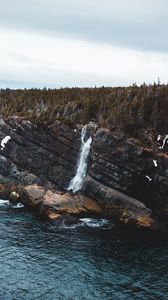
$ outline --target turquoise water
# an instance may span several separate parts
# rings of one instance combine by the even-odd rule
[[[113,225],[104,221],[90,220],[83,220],[83,224],[75,228],[64,228],[64,226],[57,227],[39,220],[34,214],[27,211],[23,208],[18,208],[12,207],[7,203],[1,203],[0,208],[0,299],[4,300],[41,299],[60,299],[67,299],[71,300],[86,299],[112,299],[116,300],[125,299],[144,299],[148,300],[153,299],[168,299],[167,291],[168,289],[168,243],[161,241],[150,241],[136,240],[133,238],[128,239],[124,234],[116,230]]]

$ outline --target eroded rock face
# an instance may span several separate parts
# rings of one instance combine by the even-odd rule
[[[0,142],[7,136],[10,136],[10,140],[6,143],[5,147],[0,149],[0,182],[5,183],[17,183],[28,184],[41,183],[46,184],[49,182],[58,187],[63,189],[67,187],[76,170],[76,159],[78,155],[80,146],[80,131],[71,129],[62,125],[45,126],[32,124],[28,121],[17,118],[13,118],[6,120],[1,119],[0,126]]]
[[[66,192],[69,183],[76,173],[77,165],[81,143],[80,134],[81,127],[72,128],[64,125],[58,122],[48,125],[39,125],[33,124],[21,118],[14,117],[4,120],[0,118],[0,142],[7,136],[6,143],[0,149],[0,197],[8,198],[11,193],[15,191],[20,197],[24,203],[32,207],[36,207],[41,214],[51,219],[55,219],[62,214],[79,214],[83,212],[90,213],[103,214],[125,224],[129,224],[133,223],[137,226],[151,227],[157,220],[168,224],[168,156],[166,150],[161,146],[162,142],[156,140],[151,142],[154,144],[153,149],[148,149],[141,146],[138,140],[128,138],[125,133],[97,127],[93,129],[88,127],[88,135],[92,134],[93,140],[91,147],[90,156],[88,162],[88,172],[83,188],[83,193],[74,195]]]
[[[99,129],[94,138],[92,146],[90,167],[88,172],[90,176],[99,182],[109,187],[117,190],[127,195],[129,195],[143,202],[147,207],[151,209],[154,214],[168,220],[166,211],[168,206],[168,155],[164,153],[164,149],[159,148],[161,144],[157,141],[157,137],[156,135],[155,147],[154,145],[155,150],[143,148],[137,140],[128,138],[121,132],[118,133],[110,131],[106,129]]]
[[[135,224],[138,226],[143,226],[148,227],[153,226],[154,222],[153,218],[151,216],[151,210],[146,207],[143,203],[136,199],[126,195],[118,191],[108,187],[100,183],[89,176],[87,176],[84,183],[83,188],[83,192],[90,197],[96,199],[99,204],[103,207],[104,214],[107,216],[122,222],[126,224]]]

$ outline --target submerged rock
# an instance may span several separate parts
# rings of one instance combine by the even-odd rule
[[[68,227],[67,228],[71,227],[73,228],[77,226],[78,225],[82,224],[82,221],[78,218],[74,216],[68,214],[64,214],[62,215],[58,215],[57,218],[52,218],[48,219],[53,222],[51,223],[55,225],[58,227],[64,228]]]

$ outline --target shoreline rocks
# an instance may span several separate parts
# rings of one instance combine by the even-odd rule
[[[45,190],[44,187],[36,185],[33,185],[24,187],[20,190],[20,196],[22,203],[32,208],[36,208],[40,215],[52,220],[55,219],[61,215],[79,215],[83,213],[91,213],[101,215],[102,211],[101,207],[96,200],[90,198],[82,194],[77,194],[77,195],[70,193],[53,190]]]
[[[104,213],[107,216],[117,221],[120,221],[125,224],[134,224],[138,227],[150,227],[152,228],[155,222],[151,215],[152,214],[151,210],[146,207],[143,203],[136,199],[126,195],[118,191],[108,187],[100,183],[89,176],[88,175],[85,179],[82,190],[84,194],[95,199],[101,205],[103,205]]]
[[[125,133],[104,128],[95,127],[93,131],[93,141],[88,162],[87,178],[86,176],[81,193],[73,194],[66,191],[68,185],[76,172],[80,148],[80,127],[72,128],[60,123],[55,123],[49,126],[42,126],[31,123],[21,118],[9,118],[0,120],[0,140],[2,140],[7,136],[11,137],[0,152],[0,195],[3,199],[7,198],[12,201],[20,201],[27,205],[33,209],[37,210],[39,214],[51,220],[55,220],[64,215],[94,214],[98,216],[102,215],[115,221],[125,225],[135,226],[137,228],[143,228],[155,230],[163,226],[165,231],[168,231],[168,157],[166,150],[160,149],[157,141],[152,141],[158,151],[141,146],[139,141],[132,138],[128,138]]]

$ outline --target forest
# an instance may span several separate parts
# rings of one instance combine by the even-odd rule
[[[4,89],[0,89],[0,116],[7,117],[15,115],[31,120],[38,123],[50,123],[59,120],[72,126],[77,123],[84,124],[92,120],[96,122],[101,126],[105,126],[111,128],[121,128],[133,134],[138,129],[144,128],[151,129],[157,132],[165,133],[168,128],[168,85],[157,83],[149,85],[144,84],[140,86],[134,85],[127,87],[119,87],[81,88],[76,87],[72,88],[48,89],[47,88],[39,89],[35,88],[31,89],[16,89],[18,90]]]

